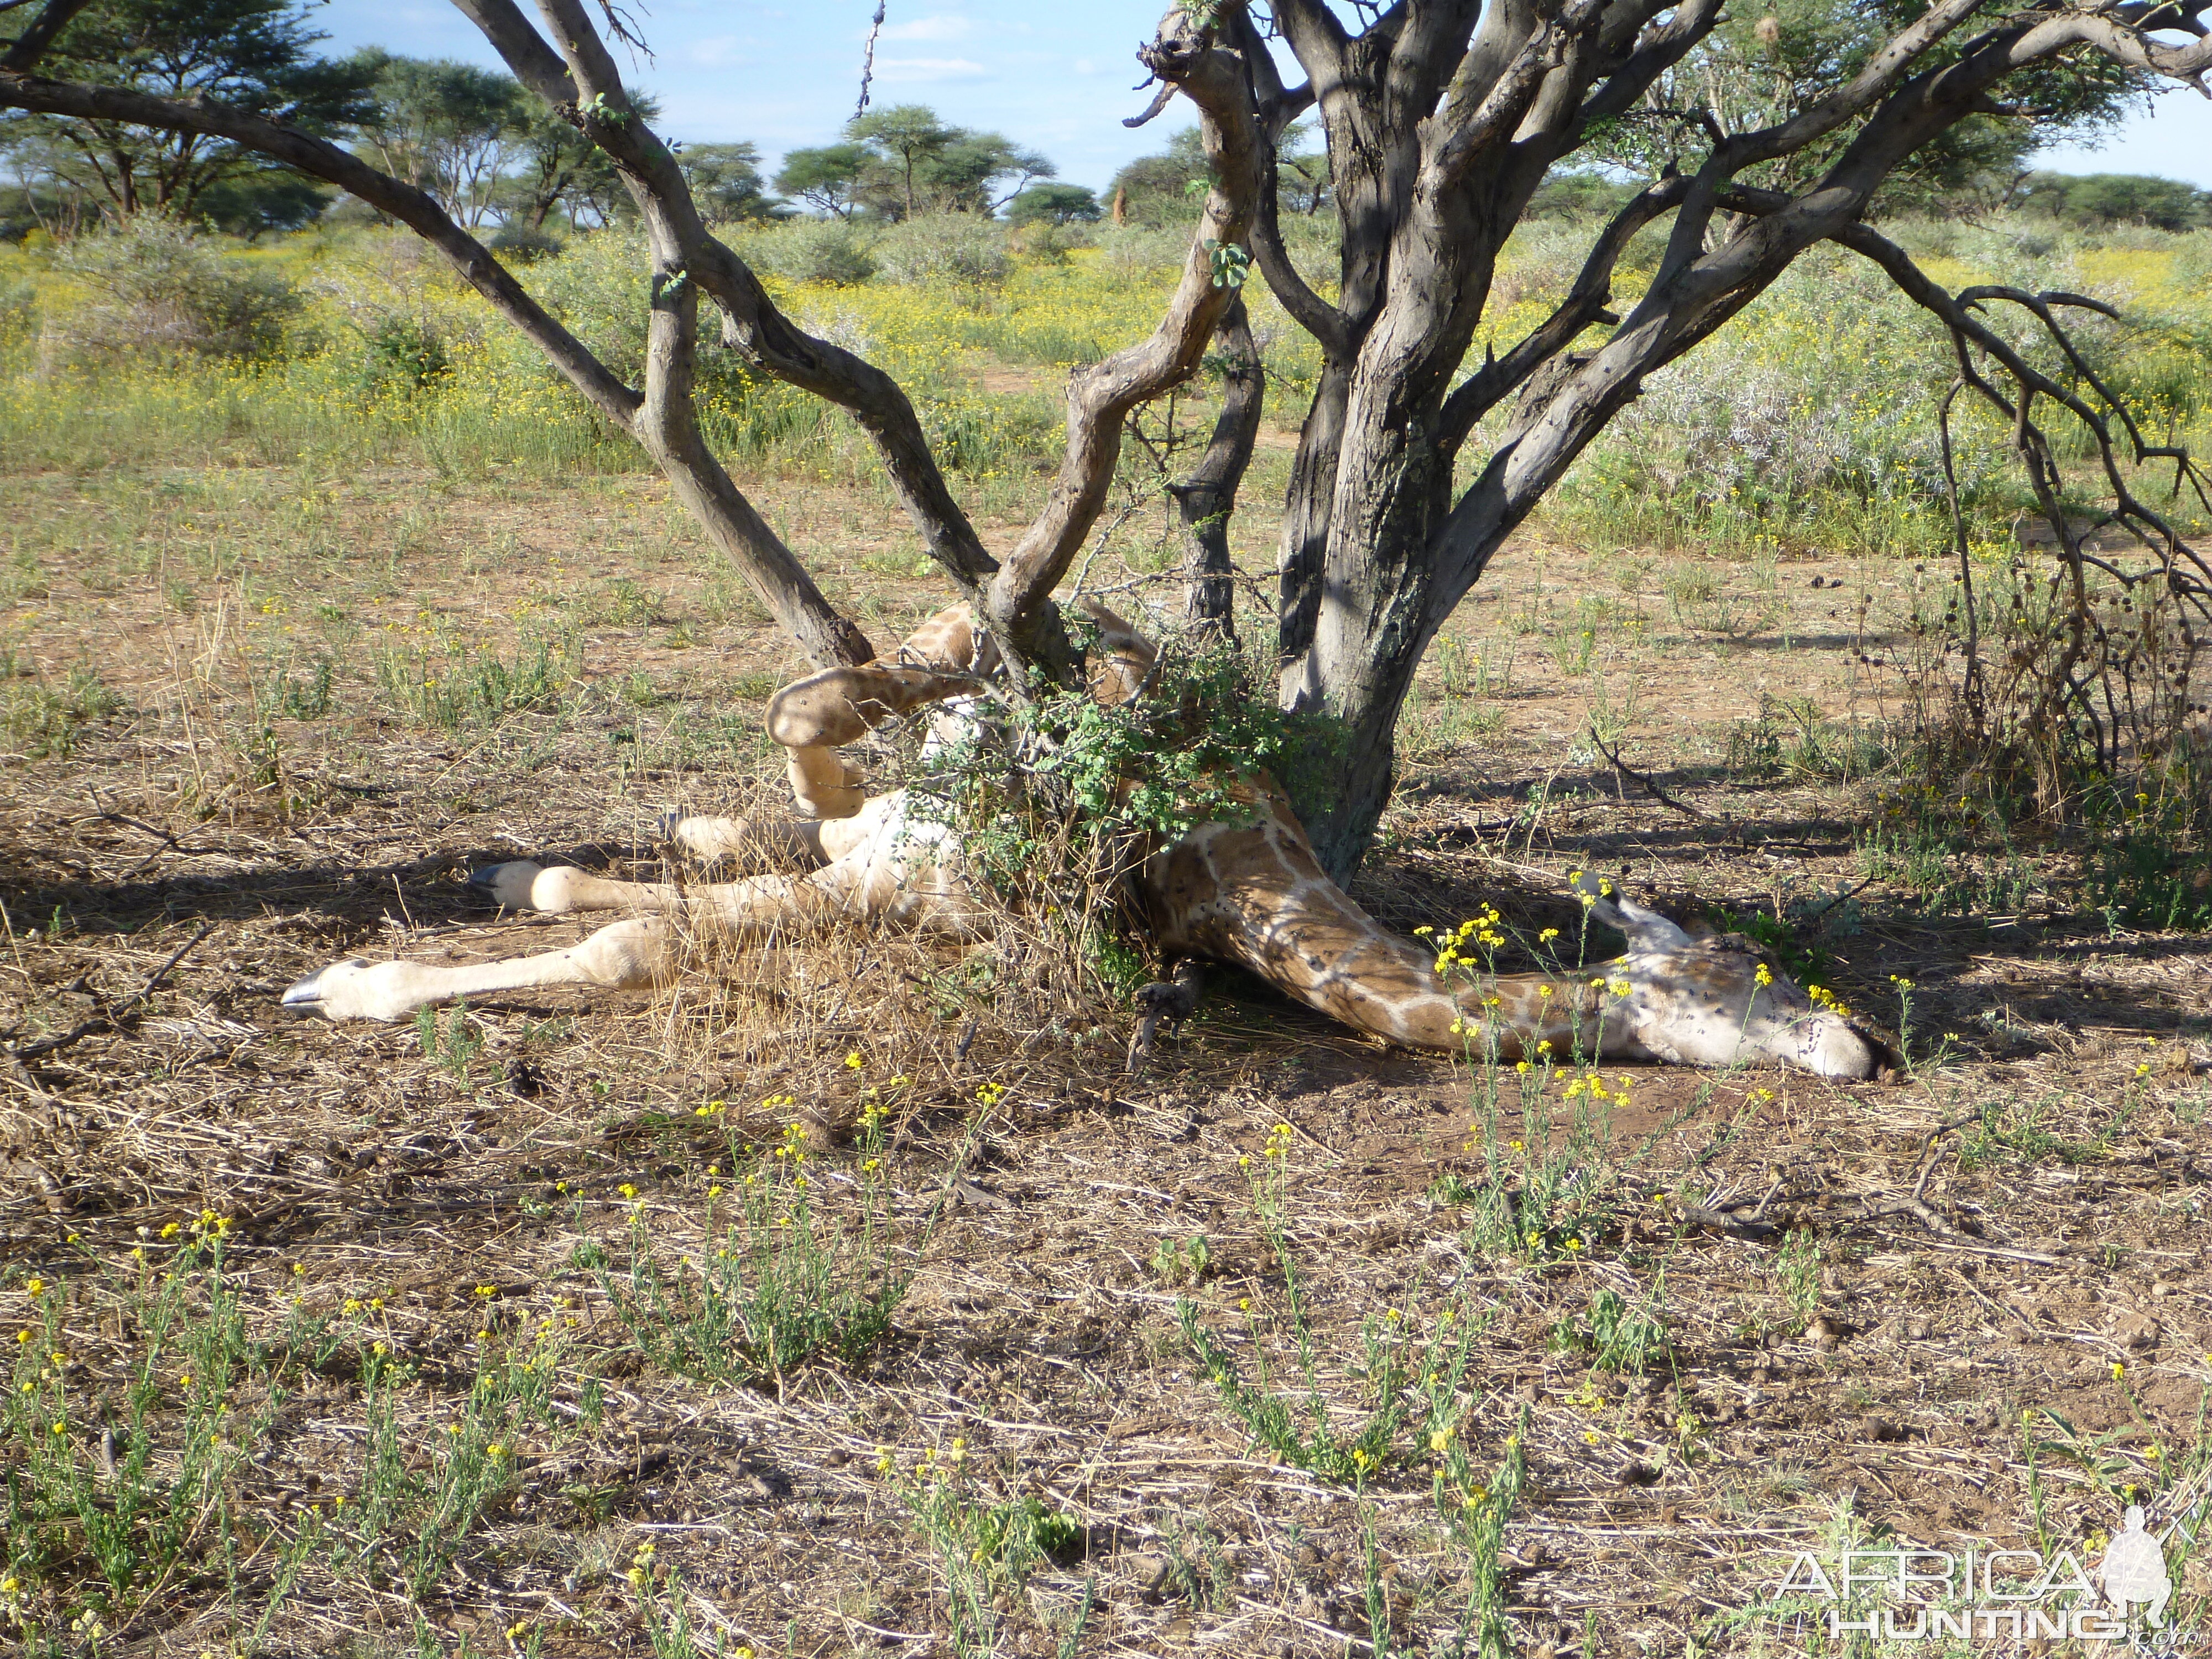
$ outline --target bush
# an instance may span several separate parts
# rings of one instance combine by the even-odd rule
[[[375,386],[399,386],[416,390],[429,389],[450,372],[450,358],[444,339],[419,319],[395,313],[380,319],[367,331],[366,377]]]
[[[751,264],[763,272],[794,283],[816,283],[846,288],[867,283],[876,273],[877,267],[866,235],[846,222],[833,220],[800,220],[788,224],[763,228],[738,238],[738,252]]]
[[[524,263],[559,255],[564,246],[561,240],[540,228],[514,220],[502,227],[489,246],[506,260]]]
[[[648,267],[642,234],[632,228],[603,229],[579,238],[558,258],[544,260],[533,267],[529,284],[533,293],[617,374],[634,383],[642,374],[647,325],[651,312]]]
[[[1171,275],[1181,270],[1189,257],[1193,233],[1188,227],[1158,229],[1133,226],[1108,228],[1097,237],[1104,264],[1114,275],[1125,281],[1146,280],[1161,274]]]
[[[964,289],[994,289],[1002,286],[1013,268],[1005,228],[996,222],[972,215],[951,214],[908,219],[888,229],[876,246],[876,260],[884,277],[908,287],[941,283]]]
[[[1065,226],[1041,222],[1027,227],[1018,234],[1018,247],[1024,258],[1039,265],[1058,267],[1069,264],[1073,251],[1092,245],[1085,226],[1079,225]]]
[[[2206,298],[2212,299],[2212,231],[2201,231],[2178,242],[2171,270],[2172,283],[2185,291],[2197,290]]]
[[[118,230],[76,238],[61,252],[56,264],[91,290],[92,299],[70,319],[66,337],[80,356],[94,359],[155,355],[243,359],[273,355],[283,345],[287,326],[302,310],[302,298],[295,285],[277,274],[226,258],[214,242],[189,227],[149,215],[139,215]]]

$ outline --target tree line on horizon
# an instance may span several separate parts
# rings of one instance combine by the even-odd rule
[[[628,219],[633,210],[610,159],[559,112],[502,71],[370,48],[325,58],[301,0],[97,0],[70,24],[52,53],[58,73],[174,98],[211,96],[352,145],[380,168],[430,193],[459,222],[517,248]],[[703,212],[720,222],[767,221],[799,216],[888,223],[933,214],[1000,217],[1015,226],[1116,222],[1158,228],[1194,218],[1211,175],[1196,126],[1172,134],[1164,150],[1124,166],[1104,195],[1059,179],[1052,160],[1000,133],[948,124],[925,104],[866,110],[845,124],[837,143],[790,150],[771,179],[757,145],[743,142],[676,145],[678,160]],[[15,180],[0,203],[0,236],[151,211],[247,235],[374,213],[291,170],[223,143],[107,123],[18,113],[0,119],[0,150]],[[2067,175],[2030,168],[2025,137],[1993,129],[1942,155],[1891,194],[1892,207],[1970,216],[2018,208],[2087,229],[2130,222],[2179,233],[2212,224],[2212,191],[2141,173]],[[1277,151],[1284,210],[1316,215],[1332,198],[1328,159],[1303,124],[1286,131]],[[1588,169],[1554,177],[1532,208],[1540,217],[1612,212],[1634,187]]]

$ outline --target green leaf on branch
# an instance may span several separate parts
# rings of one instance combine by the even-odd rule
[[[1213,286],[1217,288],[1242,289],[1248,276],[1252,260],[1250,252],[1238,245],[1222,243],[1210,237],[1202,244],[1209,256]]]

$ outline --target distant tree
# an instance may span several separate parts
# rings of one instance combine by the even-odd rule
[[[994,214],[1036,181],[1051,179],[1056,173],[1055,164],[1039,152],[1023,149],[999,133],[962,131],[933,161],[927,169],[928,207],[942,211]]]
[[[777,216],[778,211],[788,212],[768,193],[759,167],[760,155],[757,147],[750,142],[689,144],[677,153],[677,161],[699,208],[710,223],[765,220]]]
[[[866,171],[874,176],[863,181],[874,184],[878,210],[883,210],[886,196],[901,208],[888,216],[913,216],[927,193],[929,165],[960,136],[958,130],[945,124],[927,106],[901,105],[860,114],[848,124],[845,135],[862,147],[877,166]]]
[[[336,198],[338,193],[289,169],[258,167],[232,172],[215,180],[198,198],[195,216],[222,231],[252,240],[264,233],[296,230],[313,222]]]
[[[882,217],[901,220],[925,211],[990,213],[1034,181],[1052,177],[1056,170],[1048,157],[1022,149],[1000,134],[946,125],[926,105],[901,105],[862,114],[848,124],[845,136],[861,148],[866,158],[853,185],[856,199]],[[994,185],[1013,181],[1002,194],[994,194]]]
[[[1638,192],[1635,185],[1612,179],[1599,172],[1585,168],[1554,170],[1534,192],[1525,216],[1529,219],[1580,220],[1610,217]]]
[[[774,188],[784,196],[806,203],[822,212],[838,218],[849,218],[856,207],[855,192],[872,158],[860,144],[848,143],[824,147],[797,149],[788,153],[774,182]]]
[[[409,58],[372,48],[357,54],[353,61],[370,74],[374,104],[359,124],[362,143],[385,171],[430,194],[459,222],[472,228],[482,225],[497,205],[502,173],[533,135],[547,131],[515,78],[454,60]]]
[[[325,37],[309,27],[300,0],[97,0],[70,16],[47,52],[52,75],[179,101],[214,100],[323,137],[338,131],[367,112],[367,73],[357,64],[322,59],[311,48]],[[118,217],[151,209],[184,218],[198,214],[209,192],[227,181],[240,182],[234,199],[276,200],[277,181],[299,176],[229,141],[114,121],[18,113],[0,119],[0,147],[13,152],[19,173],[46,178],[57,196],[88,198]],[[241,182],[259,174],[271,175],[257,185]]]
[[[496,200],[503,212],[539,232],[556,209],[564,212],[572,225],[597,224],[623,217],[634,210],[612,162],[603,149],[588,140],[561,112],[532,94],[527,100],[529,116],[518,143],[520,164],[501,182]],[[657,102],[642,93],[635,99],[641,118],[650,122],[659,115]]]
[[[1046,183],[1030,186],[1012,197],[1006,205],[1006,218],[1016,226],[1045,223],[1063,226],[1077,222],[1097,222],[1103,211],[1094,191],[1085,187],[1061,183]]]
[[[1181,223],[1197,217],[1212,178],[1200,128],[1191,126],[1172,135],[1164,154],[1143,157],[1125,166],[1115,177],[1114,186],[1129,222],[1149,227]]]
[[[1309,216],[1316,214],[1330,200],[1331,167],[1326,149],[1309,149],[1306,143],[1310,130],[1305,123],[1297,123],[1286,130],[1276,148],[1277,179],[1283,210]]]
[[[2212,224],[2212,194],[2184,182],[2151,175],[2110,173],[2066,175],[2045,171],[2031,173],[2020,179],[2011,194],[2012,204],[2081,228],[2099,229],[2118,224],[2137,224],[2179,234]]]

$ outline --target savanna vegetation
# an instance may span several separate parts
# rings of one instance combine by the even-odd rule
[[[2072,565],[1996,412],[1958,397],[1952,336],[1856,251],[1817,246],[1643,388],[1435,632],[1392,726],[1399,778],[1355,890],[1393,926],[1442,927],[1503,966],[1577,941],[1564,872],[1598,866],[1692,903],[1893,1030],[1909,1063],[1888,1085],[1390,1054],[1226,978],[1144,1075],[1126,1073],[1128,994],[1160,968],[1048,836],[1007,849],[1038,889],[966,951],[875,935],[739,955],[702,936],[696,983],[612,1007],[558,996],[431,1012],[400,1030],[288,1023],[273,1003],[286,979],[346,952],[502,954],[576,933],[473,910],[459,876],[520,851],[648,872],[664,807],[733,811],[781,791],[761,710],[806,658],[638,447],[410,233],[310,194],[307,227],[91,210],[0,248],[0,986],[1,1621],[31,1655],[1088,1653],[1893,1653],[1929,1644],[1826,1637],[1826,1604],[1775,1589],[1791,1553],[1971,1537],[2094,1559],[2131,1500],[2163,1531],[2180,1632],[2206,1617],[2211,1313],[2202,1271],[2211,879],[2198,714],[2160,607],[2121,580],[2093,442],[2053,439]],[[688,161],[690,186],[782,313],[895,376],[980,544],[1004,559],[1042,510],[1064,455],[1067,380],[1146,335],[1182,281],[1207,165],[1188,138],[1086,202],[916,112],[845,137],[838,210],[739,146]],[[1961,212],[1904,195],[1872,222],[1948,293],[1990,285],[2094,300],[2062,349],[2033,317],[1990,309],[2014,348],[2062,386],[2100,385],[2158,446],[2212,441],[2212,237],[2194,194],[2011,173]],[[706,330],[695,398],[702,435],[835,609],[886,642],[958,593],[856,419],[766,374]],[[642,373],[653,282],[611,170],[525,101],[489,162],[391,126],[349,141],[428,155],[447,210],[503,239],[523,289],[618,376]],[[1177,495],[1246,366],[1224,353],[1135,410],[1072,582],[1180,638],[1193,530]],[[1242,666],[1193,651],[1221,700],[1269,678],[1282,502],[1327,356],[1256,276],[1241,291],[1268,400],[1224,545]],[[1553,316],[1621,199],[1607,176],[1560,173],[1502,250],[1474,362]],[[2039,656],[2063,635],[2075,568],[2108,663],[2094,741],[2034,742]],[[1281,248],[1320,293],[1341,257],[1324,158],[1291,142]],[[1626,311],[1663,268],[1663,226],[1626,239],[1612,288]],[[2208,526],[2169,469],[2152,498],[2185,536]],[[866,764],[898,777],[912,744],[886,733]]]

